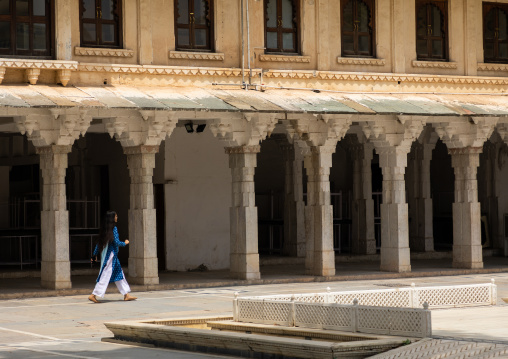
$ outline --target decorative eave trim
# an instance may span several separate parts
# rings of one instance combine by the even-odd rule
[[[508,85],[508,78],[504,77],[457,76],[420,74],[360,73],[329,71],[295,70],[270,70],[263,72],[263,77],[268,78],[309,79],[316,78],[322,80],[364,82],[378,81],[383,82],[452,84],[461,85]],[[227,77],[241,77],[242,71],[238,68],[200,67],[164,66],[142,65],[122,65],[106,64],[80,63],[78,67],[78,71],[89,72],[103,72],[133,74],[166,75],[175,76],[204,76]],[[252,76],[259,76],[262,69],[252,69]]]
[[[357,65],[378,66],[384,66],[386,63],[385,59],[367,58],[357,58],[341,57],[337,57],[337,60],[338,64],[345,65]]]
[[[173,51],[172,51],[169,51],[168,57],[171,59],[179,59],[196,60],[219,61],[224,61],[224,53],[218,53],[196,52]]]
[[[14,59],[0,58],[0,68],[8,68],[31,69],[39,69],[62,70],[64,69],[69,70],[74,70],[74,71],[78,69],[78,61],[47,60],[21,59]]]
[[[110,57],[115,57],[130,58],[134,56],[134,50],[123,49],[101,48],[93,48],[81,47],[75,46],[74,51],[75,55],[82,56],[87,56]]]
[[[164,75],[189,76],[210,76],[233,77],[240,77],[242,73],[242,70],[238,68],[226,68],[204,67],[191,67],[169,66],[134,65],[117,65],[105,64],[83,63],[79,63],[79,71],[88,72],[107,72],[114,73],[137,74]],[[252,74],[256,76],[260,74],[261,70],[259,69],[254,69]]]
[[[311,56],[289,55],[282,55],[266,54],[262,54],[260,55],[259,56],[259,60],[263,62],[280,62],[301,63],[310,63]]]
[[[412,64],[413,67],[418,68],[433,68],[452,69],[457,69],[457,62],[450,62],[430,61],[423,61],[413,60],[411,64]]]
[[[508,71],[508,64],[492,63],[478,63],[477,68],[477,70],[482,71]]]

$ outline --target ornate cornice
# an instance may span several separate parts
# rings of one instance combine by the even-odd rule
[[[448,149],[448,153],[451,155],[470,154],[481,154],[483,150],[483,147],[460,147],[458,148],[450,148]]]
[[[455,62],[450,62],[430,61],[423,61],[413,60],[412,63],[411,63],[413,67],[418,68],[433,68],[452,69],[457,69],[457,63]]]
[[[287,55],[280,55],[266,54],[262,54],[259,56],[259,60],[263,62],[279,62],[300,63],[310,63],[311,56]]]
[[[88,72],[108,72],[115,73],[138,74],[165,75],[188,76],[209,76],[232,77],[240,77],[242,72],[241,69],[235,68],[223,68],[201,67],[159,66],[137,65],[116,65],[104,64],[82,63],[79,66],[79,71]],[[253,70],[253,75],[259,75],[260,71],[259,69]]]
[[[57,154],[67,154],[71,152],[72,150],[72,145],[49,145],[51,146],[47,146],[35,147],[36,153],[40,155]]]
[[[225,57],[223,53],[219,53],[197,52],[193,52],[173,51],[169,51],[168,57],[171,59],[179,59],[196,60],[219,61],[224,61],[224,57]]]
[[[385,59],[365,58],[356,58],[342,57],[338,57],[337,60],[338,64],[345,65],[357,65],[378,66],[384,66],[386,63]]]
[[[477,70],[482,71],[508,71],[508,64],[492,63],[478,63]]]
[[[0,68],[10,68],[28,69],[30,68],[39,69],[62,70],[60,69],[77,70],[78,68],[78,61],[45,60],[23,59],[14,59],[0,58]]]
[[[123,147],[123,150],[124,154],[128,155],[147,154],[154,154],[158,153],[159,149],[159,146],[147,145],[138,145],[140,146],[135,146]]]
[[[93,48],[79,47],[75,47],[74,50],[75,55],[82,56],[87,56],[110,57],[115,57],[130,58],[134,56],[134,50],[123,49],[101,48]]]

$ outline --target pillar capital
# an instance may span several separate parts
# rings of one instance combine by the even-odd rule
[[[440,139],[446,144],[449,149],[453,148],[476,147],[482,147],[484,143],[492,134],[499,118],[495,117],[470,117],[467,122],[462,118],[452,118],[447,121],[438,122],[433,124],[436,132]]]
[[[175,113],[168,111],[162,111],[129,110],[116,113],[112,113],[111,117],[102,119],[106,129],[111,138],[115,138],[120,142],[123,147],[150,146],[158,146],[166,137],[171,135],[176,126],[177,120]]]
[[[36,153],[40,155],[55,154],[67,154],[71,152],[72,150],[72,145],[48,145],[50,146],[35,147]]]
[[[123,151],[125,155],[148,154],[154,154],[158,153],[159,149],[159,145],[146,146],[148,145],[138,145],[140,146],[135,146],[123,147]]]
[[[88,115],[86,110],[74,109],[61,109],[56,108],[52,109],[32,109],[25,115],[13,118],[17,127],[21,134],[26,135],[29,140],[31,140],[35,147],[41,147],[55,145],[72,145],[76,139],[78,139],[80,135],[84,135],[90,124],[92,118]]]
[[[334,116],[330,115],[321,115],[320,118],[314,119],[305,118],[292,120],[289,122],[295,130],[297,137],[311,147],[335,147],[338,141],[343,139],[352,123],[351,119],[351,115]]]
[[[268,136],[270,136],[275,127],[277,120],[274,114],[269,114],[259,113],[255,114],[251,113],[245,113],[241,119],[231,118],[226,118],[214,119],[210,125],[210,129],[213,135],[224,143],[226,147],[256,146],[257,145]]]
[[[410,150],[412,142],[418,138],[423,130],[423,127],[425,123],[422,119],[409,119],[400,115],[398,119],[383,119],[372,121],[367,121],[361,125],[363,132],[368,140],[373,143],[378,153],[380,148],[394,147],[402,149],[407,154]]]

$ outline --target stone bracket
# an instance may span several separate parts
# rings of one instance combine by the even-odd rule
[[[21,134],[25,135],[33,142],[34,146],[38,147],[54,145],[72,145],[79,136],[85,134],[90,125],[92,118],[87,114],[87,110],[53,108],[49,110],[36,110],[24,116],[18,116],[14,118],[15,123]]]
[[[225,147],[256,146],[263,140],[270,136],[274,129],[277,122],[275,114],[261,114],[245,113],[244,118],[240,120],[236,119],[214,119],[210,125],[210,130],[214,136],[225,143]]]
[[[104,123],[107,131],[111,138],[115,137],[120,142],[123,147],[133,147],[142,145],[151,146],[159,146],[162,141],[168,136],[170,136],[176,126],[177,121],[176,114],[169,111],[141,110],[110,118],[104,119]]]
[[[470,122],[465,123],[462,118],[457,118],[450,121],[445,121],[433,124],[436,132],[441,140],[446,144],[449,149],[453,148],[474,147],[482,147],[485,141],[490,138],[499,119],[498,117],[470,117]]]

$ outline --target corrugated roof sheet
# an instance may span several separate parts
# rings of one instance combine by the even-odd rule
[[[354,93],[315,92],[304,90],[294,90],[272,89],[261,92],[236,89],[129,86],[72,86],[66,87],[42,85],[0,85],[0,107],[27,108],[64,107],[122,109],[188,110],[203,111],[238,112],[310,113],[337,114],[396,114],[429,116],[456,115],[508,116],[508,95],[452,94],[448,95],[392,93],[394,94]]]

